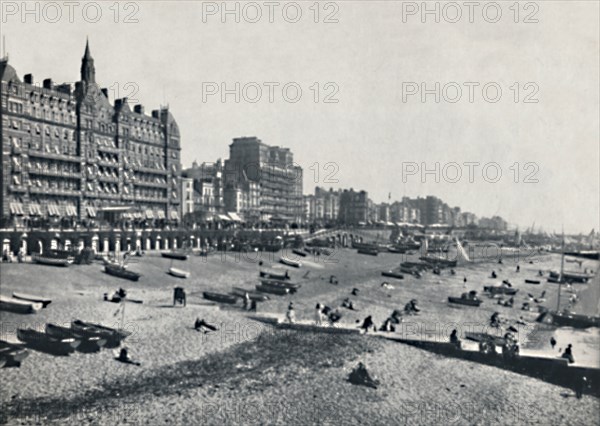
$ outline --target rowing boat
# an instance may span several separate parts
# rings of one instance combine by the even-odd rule
[[[75,320],[71,322],[71,327],[75,333],[83,335],[85,337],[89,337],[97,336],[106,340],[105,348],[114,348],[120,345],[121,341],[132,334],[130,331],[122,329],[116,329],[93,323],[86,322],[79,320]]]
[[[301,250],[297,249],[293,249],[292,252],[297,255],[304,257],[308,256],[307,255],[307,253]]]
[[[65,356],[75,351],[81,342],[73,338],[56,338],[44,333],[31,329],[17,329],[17,335],[18,339],[25,343],[28,348],[55,355],[60,355]]]
[[[204,299],[205,299],[221,303],[234,304],[237,302],[238,297],[234,295],[212,292],[203,292],[203,295]]]
[[[403,279],[404,277],[404,275],[398,272],[390,271],[383,271],[382,270],[381,275],[385,277],[390,277],[398,279]]]
[[[266,279],[262,279],[260,280],[261,284],[269,286],[269,285],[274,286],[282,287],[290,289],[291,292],[295,292],[297,290],[301,287],[301,284],[282,280]]]
[[[15,344],[0,340],[0,357],[7,361],[6,365],[8,366],[17,365],[29,355],[29,351],[21,344]]]
[[[12,297],[13,295],[13,298],[29,302],[37,303],[41,303],[42,304],[42,308],[46,308],[51,302],[51,299],[49,299],[37,296],[21,293],[13,292]]]
[[[283,274],[279,274],[275,272],[267,271],[262,271],[262,269],[259,273],[259,276],[262,277],[275,279],[284,280],[289,280],[290,278],[289,274],[287,270]]]
[[[284,257],[280,257],[279,262],[285,265],[291,266],[297,268],[301,267],[301,263],[297,261],[292,260]]]
[[[184,271],[180,269],[172,267],[170,269],[169,267],[168,273],[173,276],[179,278],[187,278],[190,276],[190,272]]]
[[[171,259],[180,260],[187,260],[189,256],[188,253],[180,251],[170,251],[166,252],[162,252],[161,255],[162,257]]]
[[[131,271],[127,270],[125,266],[118,265],[114,264],[105,264],[105,271],[107,274],[115,276],[120,278],[127,279],[133,281],[138,281],[141,276],[141,274]]]
[[[45,327],[46,334],[59,339],[66,339],[71,338],[82,341],[77,350],[81,352],[96,352],[106,345],[107,339],[99,336],[85,335],[82,333],[78,333],[71,328],[64,327],[49,323]]]
[[[502,286],[484,286],[484,291],[493,295],[498,294],[511,295],[509,296],[515,295],[518,291],[518,289]]]
[[[470,299],[459,297],[448,297],[449,304],[450,303],[459,304],[463,305],[479,307],[481,305],[482,301],[479,299]]]
[[[260,292],[268,293],[276,295],[286,295],[290,293],[290,289],[285,287],[269,286],[270,285],[257,284],[256,286],[256,290]]]
[[[26,314],[30,314],[35,313],[42,309],[43,306],[42,303],[33,302],[21,300],[15,298],[11,298],[0,296],[0,310],[8,311],[17,313]]]
[[[532,284],[540,284],[541,281],[539,280],[525,279],[525,283]]]
[[[68,267],[73,261],[66,258],[61,258],[51,257],[34,254],[32,255],[32,259],[35,263],[40,264],[51,266]]]
[[[361,248],[357,250],[358,255],[359,254],[363,254],[366,255],[377,256],[379,252],[379,250],[377,249],[365,248]]]
[[[248,290],[241,288],[237,287],[233,287],[231,293],[233,295],[241,298],[245,297],[245,294],[249,294],[248,295],[250,299],[258,302],[262,302],[266,301],[270,299],[267,295],[261,293],[254,290]]]

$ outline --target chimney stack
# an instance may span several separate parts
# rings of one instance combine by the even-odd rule
[[[24,82],[28,84],[33,84],[33,76],[30,72],[30,74],[26,74],[24,77]]]
[[[43,88],[46,89],[52,89],[53,85],[52,79],[48,78],[43,80]]]
[[[134,106],[134,111],[135,113],[143,115],[144,113],[144,106],[140,104],[138,104]]]

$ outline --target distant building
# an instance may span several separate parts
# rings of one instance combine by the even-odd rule
[[[70,84],[55,85],[51,79],[45,79],[42,86],[36,85],[30,73],[21,80],[6,58],[0,60],[0,96],[2,148],[0,152],[2,165],[0,199],[0,212],[3,225],[13,226],[73,223],[77,221],[96,219],[100,211],[121,211],[128,220],[179,220],[181,194],[180,171],[180,135],[177,123],[167,107],[152,111],[152,115],[145,115],[143,106],[137,105],[131,110],[126,98],[116,100],[114,106],[109,103],[107,89],[101,89],[96,82],[95,65],[87,44],[80,69],[80,79],[74,87]]]
[[[249,189],[249,204],[247,208],[251,211],[255,210],[253,204],[257,203],[257,219],[264,221],[275,220],[300,223],[304,215],[304,210],[302,190],[302,169],[294,164],[292,152],[287,148],[266,145],[259,139],[255,137],[242,137],[233,139],[230,149],[229,159],[225,160],[224,177],[227,188]],[[236,198],[231,195],[230,200]]]
[[[188,215],[193,214],[195,209],[194,202],[194,192],[193,179],[189,178],[181,178],[181,210],[180,214],[182,219]]]
[[[338,218],[340,223],[348,225],[366,225],[369,219],[369,200],[367,191],[355,191],[352,189],[347,190],[343,190],[340,195],[339,213]]]

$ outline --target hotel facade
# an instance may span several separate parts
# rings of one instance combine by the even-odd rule
[[[12,227],[93,222],[104,216],[102,212],[119,212],[119,218],[141,222],[179,220],[182,187],[181,182],[180,135],[177,123],[167,108],[161,108],[146,116],[143,106],[135,105],[132,109],[125,98],[116,100],[113,106],[108,99],[108,90],[100,88],[96,81],[94,62],[87,43],[81,65],[81,78],[75,85],[67,84],[55,85],[51,79],[45,79],[42,86],[36,85],[31,74],[25,75],[22,81],[6,58],[0,60],[0,125],[2,148],[2,163],[0,202],[1,227]]]

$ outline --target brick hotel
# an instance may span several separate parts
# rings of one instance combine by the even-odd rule
[[[110,105],[107,89],[101,89],[96,82],[94,62],[87,43],[81,66],[81,79],[73,86],[69,84],[54,85],[51,79],[45,79],[42,86],[35,85],[32,74],[25,75],[22,81],[8,62],[8,58],[0,59],[1,100],[0,117],[0,131],[2,140],[0,209],[3,228],[41,223],[52,224],[93,221],[116,212],[120,217],[133,220],[179,220],[181,183],[180,136],[177,124],[167,107],[152,111],[152,115],[145,115],[143,106],[136,105],[131,109],[126,98],[116,100],[114,105]]]

